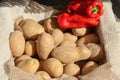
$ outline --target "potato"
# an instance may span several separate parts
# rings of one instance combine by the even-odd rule
[[[63,40],[64,39],[64,35],[62,31],[59,29],[54,29],[51,34],[54,40],[55,47],[59,45]]]
[[[39,71],[34,74],[37,75],[40,79],[41,80],[51,80],[51,78],[49,74],[47,72],[43,71]]]
[[[24,53],[25,45],[25,40],[23,36],[23,33],[20,31],[15,31],[11,33],[9,37],[10,48],[12,53],[14,57],[18,57],[22,55]]]
[[[47,72],[53,77],[60,77],[63,73],[63,66],[61,62],[57,59],[53,58],[48,58],[50,59],[45,60],[43,64],[43,68],[42,69]]]
[[[64,40],[70,40],[75,42],[78,38],[77,36],[73,35],[70,33],[64,33]]]
[[[15,58],[15,64],[17,64],[22,61],[27,59],[31,59],[31,57],[27,55],[22,55],[22,56]]]
[[[63,80],[78,80],[78,78],[73,76],[71,76],[63,78]]]
[[[50,53],[54,47],[54,42],[53,38],[50,34],[43,32],[45,33],[43,33],[38,37],[37,44],[37,50],[38,56],[42,59],[47,59]]]
[[[23,31],[21,27],[19,25],[22,20],[24,20],[23,17],[24,16],[21,16],[17,18],[14,23],[14,30],[16,30]]]
[[[73,41],[69,40],[65,40],[61,42],[60,46],[71,46],[75,47],[76,45],[77,44]]]
[[[98,43],[99,41],[99,39],[97,35],[93,33],[89,34],[88,34],[82,37],[77,41],[77,45],[80,46],[82,44],[94,43]]]
[[[87,46],[92,52],[90,57],[89,60],[98,61],[99,61],[104,58],[105,55],[104,52],[103,46],[98,44],[92,43],[88,43]]]
[[[77,65],[73,63],[68,63],[70,64],[66,64],[64,67],[64,73],[68,75],[72,76],[80,74],[80,67]]]
[[[44,25],[45,31],[50,33],[50,32],[58,27],[57,22],[57,18],[55,17],[54,17],[47,19],[44,23]]]
[[[33,41],[26,41],[25,46],[25,54],[29,56],[34,56],[36,53],[36,43]]]
[[[81,60],[84,60],[89,58],[91,54],[91,51],[86,47],[79,47],[65,46],[60,46],[56,48],[52,51],[51,55],[53,55],[51,56],[58,59],[62,62],[66,64],[69,63]]]
[[[72,31],[73,34],[77,36],[81,36],[80,37],[85,35],[86,34],[90,32],[90,29],[88,28],[73,28]]]
[[[84,66],[82,70],[82,75],[85,75],[92,71],[99,66],[98,65],[98,64],[92,61],[88,61],[90,62],[87,62]]]
[[[35,73],[38,69],[40,65],[38,60],[33,58],[29,59],[27,59],[20,62],[16,65],[17,67],[26,72],[31,73]]]
[[[33,40],[38,38],[38,35],[42,33],[43,32],[45,32],[43,26],[39,24],[35,21],[31,19],[26,19],[22,21],[19,26],[22,28],[23,32],[24,35],[26,39],[30,39]]]

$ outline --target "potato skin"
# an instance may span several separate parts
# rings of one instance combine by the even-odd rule
[[[29,56],[34,56],[36,53],[36,43],[33,41],[26,41],[25,46],[25,54]]]
[[[47,72],[43,71],[39,71],[34,74],[37,75],[40,79],[41,80],[51,80],[51,78],[49,74]]]
[[[49,33],[51,33],[53,30],[58,28],[57,19],[56,17],[50,17],[52,18],[47,18],[49,19],[45,20],[44,25],[45,31]]]
[[[43,33],[38,37],[37,44],[37,51],[39,58],[43,59],[47,59],[50,53],[54,47],[54,41],[52,36],[48,33]]]
[[[22,56],[15,58],[15,64],[17,64],[22,61],[28,59],[32,58],[31,57],[27,55],[22,55]]]
[[[54,29],[51,34],[54,40],[55,47],[56,47],[63,41],[64,37],[64,36],[63,32],[59,29]]]
[[[98,67],[98,64],[93,61],[90,61],[86,63],[83,67],[82,71],[82,75],[86,75],[87,74],[93,70]]]
[[[74,28],[73,30],[72,28],[72,33],[77,36],[81,36],[80,37],[85,35],[90,32],[90,29],[88,28]]]
[[[36,73],[36,72],[38,69],[40,65],[38,60],[33,58],[31,59],[27,59],[20,62],[16,65],[16,66],[26,72],[31,73]]]
[[[68,63],[70,64],[66,64],[64,67],[64,73],[68,75],[72,76],[80,74],[80,67],[77,65],[73,63]]]
[[[45,60],[43,64],[43,68],[42,69],[50,74],[51,76],[57,78],[55,77],[60,77],[63,73],[63,65],[62,64],[58,59],[54,58],[50,58],[46,60]]]
[[[87,46],[91,51],[92,52],[90,57],[89,60],[97,61],[101,61],[101,59],[105,58],[105,54],[103,46],[99,44],[92,43],[88,43]]]
[[[70,33],[64,33],[64,40],[70,40],[74,42],[77,41],[78,37]]]
[[[98,43],[99,41],[99,39],[97,35],[93,33],[89,34],[88,34],[82,37],[77,41],[77,45],[80,46],[82,44],[94,43]]]
[[[33,40],[37,39],[38,35],[42,33],[42,32],[46,32],[45,31],[42,25],[38,24],[37,22],[32,19],[27,19],[23,20],[20,24],[21,29],[22,28],[23,33],[25,37],[25,39],[28,39]]]
[[[68,46],[70,47],[66,46],[60,46],[56,48],[52,51],[52,54],[51,52],[52,57],[59,59],[61,62],[66,64],[69,63],[81,60],[84,60],[89,58],[91,54],[91,51],[86,47],[78,47]]]
[[[10,48],[12,53],[14,57],[19,57],[20,56],[24,53],[25,45],[25,40],[22,32],[20,31],[15,31],[11,33],[9,37]]]

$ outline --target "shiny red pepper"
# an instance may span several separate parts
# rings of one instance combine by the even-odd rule
[[[68,5],[67,11],[69,12],[67,13],[76,13],[89,16],[89,17],[98,18],[103,14],[103,3],[101,1],[95,0],[72,0]]]
[[[71,28],[78,28],[89,27],[93,26],[92,27],[98,26],[99,23],[98,19],[94,18],[90,18],[79,14],[74,14],[64,13],[59,15],[57,20],[60,28],[64,30]]]

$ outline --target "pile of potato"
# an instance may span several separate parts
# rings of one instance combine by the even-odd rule
[[[100,45],[100,43],[99,38],[97,34],[95,34],[94,28],[80,28],[72,29],[64,31],[59,29],[57,23],[57,21],[56,17],[53,17],[46,20],[45,20],[43,24],[41,22],[41,24],[31,19],[21,19],[16,20],[15,25],[15,29],[13,33],[12,31],[9,37],[10,48],[13,56],[15,59],[15,66],[26,72],[34,74],[40,78],[40,80],[49,80],[52,78],[57,78],[65,74],[72,76],[85,75],[87,74],[96,68],[103,63],[104,63],[105,57],[104,48],[103,50],[103,45]]]

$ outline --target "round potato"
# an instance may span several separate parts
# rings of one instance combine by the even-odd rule
[[[10,48],[12,53],[14,57],[19,57],[20,56],[24,53],[25,45],[25,40],[22,32],[20,31],[15,31],[11,33],[9,37]]]
[[[87,62],[84,66],[82,70],[82,75],[85,75],[92,71],[99,66],[98,65],[98,64],[92,61],[88,61],[90,62]]]
[[[64,40],[70,40],[74,42],[77,41],[78,37],[74,35],[73,35],[70,33],[64,33]]]
[[[43,68],[42,69],[47,72],[53,77],[60,77],[63,73],[63,66],[61,62],[57,59],[53,58],[48,58],[50,59],[45,60],[43,64]]]
[[[73,63],[68,63],[70,64],[66,64],[64,67],[64,73],[68,75],[72,76],[80,74],[80,67],[77,65]]]
[[[34,74],[37,75],[40,79],[41,80],[51,80],[51,78],[49,74],[47,72],[43,71],[39,71]]]
[[[38,56],[42,59],[47,59],[51,51],[53,50],[54,46],[54,41],[52,36],[48,33],[44,33],[46,32],[42,33],[38,38],[37,43],[37,50]]]
[[[36,73],[36,72],[38,69],[40,65],[38,60],[33,58],[31,59],[27,59],[20,62],[16,65],[17,67],[26,72],[31,73]]]
[[[29,56],[34,56],[36,53],[36,43],[33,41],[26,41],[25,46],[25,54]]]
[[[22,61],[27,59],[31,59],[31,57],[27,55],[22,55],[22,56],[15,58],[15,64],[17,64]]]
[[[57,22],[57,18],[56,17],[52,17],[48,19],[44,22],[44,25],[45,31],[51,33],[51,31],[57,28],[58,27]]]
[[[99,41],[99,39],[97,35],[93,33],[89,34],[88,34],[82,37],[77,41],[77,45],[80,46],[82,44],[94,43],[98,43]]]
[[[61,42],[60,46],[71,46],[75,47],[76,45],[77,44],[73,41],[69,40],[65,40]]]
[[[98,61],[99,61],[104,58],[105,54],[104,55],[104,50],[103,46],[98,44],[92,43],[88,43],[87,46],[91,51],[91,55],[89,59],[89,60]]]
[[[80,37],[85,35],[90,32],[90,29],[88,28],[73,28],[72,31],[73,34],[77,36],[81,36]]]
[[[64,35],[62,31],[59,29],[54,29],[51,34],[54,40],[55,47],[59,45],[63,40],[64,39]]]
[[[22,21],[19,26],[22,28],[23,32],[24,35],[26,39],[29,39],[34,40],[38,38],[38,35],[42,33],[43,32],[45,32],[43,26],[39,24],[35,21],[31,19],[26,19]]]

